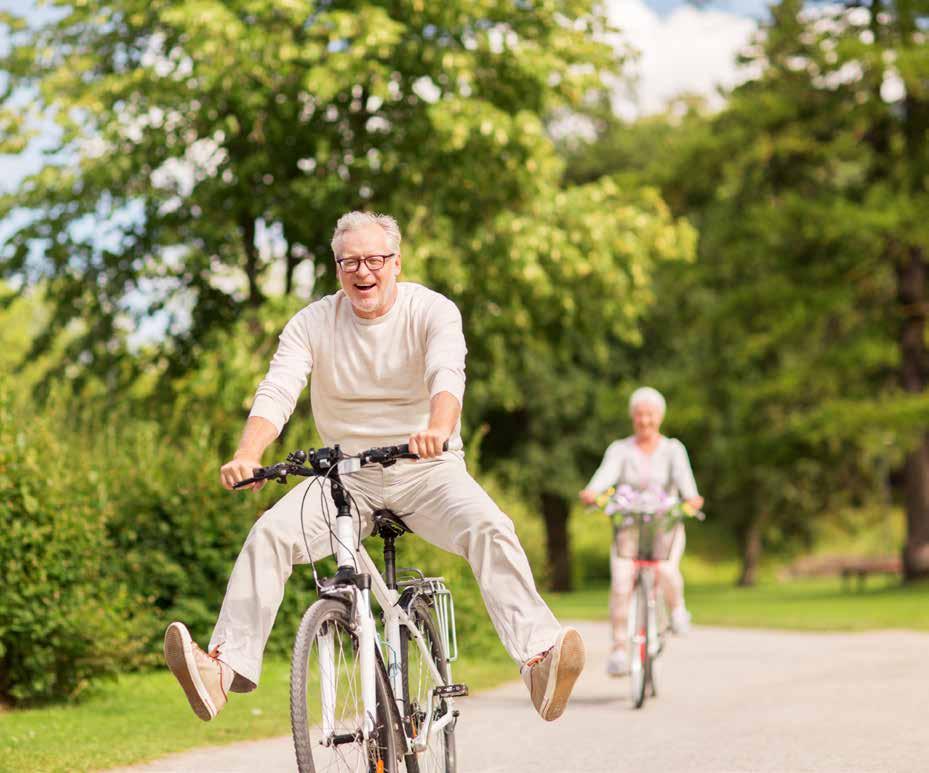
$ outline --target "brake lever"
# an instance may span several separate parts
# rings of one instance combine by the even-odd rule
[[[268,467],[260,467],[253,470],[253,477],[240,481],[233,485],[233,489],[240,489],[255,483],[272,479],[276,479],[280,483],[285,483],[287,474],[289,471],[285,465],[278,464]]]

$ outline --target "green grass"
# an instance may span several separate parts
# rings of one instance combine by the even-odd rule
[[[114,682],[98,686],[77,705],[0,712],[0,771],[27,771],[34,773],[98,770],[141,762],[191,748],[290,734],[289,705],[289,663],[278,659],[265,662],[260,689],[247,695],[234,695],[218,719],[205,724],[193,716],[180,689],[167,671],[127,675]],[[484,689],[519,676],[514,664],[495,652],[492,657],[455,663],[454,678],[467,683],[472,690]]]
[[[822,579],[780,583],[768,582],[753,588],[737,588],[730,582],[689,582],[686,588],[687,603],[696,624],[818,631],[851,631],[895,628],[900,629],[929,630],[929,584],[902,587],[898,582],[871,578],[863,591],[844,590],[839,579]],[[558,618],[571,619],[605,620],[608,616],[608,587],[598,586],[567,594],[547,594],[547,598]]]

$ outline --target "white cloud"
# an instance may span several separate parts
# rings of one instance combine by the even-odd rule
[[[681,6],[668,15],[660,15],[648,7],[643,0],[609,0],[607,7],[610,20],[622,33],[620,44],[630,45],[639,52],[639,58],[627,66],[627,74],[635,77],[633,87],[618,88],[614,105],[618,113],[627,118],[660,111],[669,100],[685,92],[706,95],[711,105],[719,106],[721,101],[716,92],[718,86],[733,86],[747,76],[736,67],[735,56],[750,40],[757,27],[756,20],[725,11]]]

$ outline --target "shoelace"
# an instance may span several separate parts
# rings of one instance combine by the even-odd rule
[[[229,667],[220,660],[220,649],[225,643],[224,641],[219,643],[211,650],[207,652],[202,649],[194,642],[192,642],[194,648],[202,653],[215,662],[219,666],[220,672],[219,686],[223,694],[224,698],[228,699],[228,694],[224,682],[224,668]]]
[[[551,647],[531,658],[524,664],[524,668],[528,669],[533,667],[543,660],[553,649],[555,647]]]

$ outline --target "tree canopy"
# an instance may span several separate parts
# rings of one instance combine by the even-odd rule
[[[54,122],[58,135],[45,166],[0,202],[0,218],[19,208],[29,218],[0,253],[0,274],[29,284],[44,278],[55,311],[39,349],[75,318],[83,319],[85,334],[72,340],[70,358],[105,369],[120,353],[125,331],[158,311],[175,346],[175,362],[188,363],[206,329],[227,324],[246,307],[257,307],[269,294],[293,292],[299,283],[325,290],[334,286],[328,244],[337,215],[358,207],[394,213],[413,237],[423,232],[440,240],[445,220],[488,238],[498,212],[521,208],[548,185],[559,170],[543,122],[553,111],[580,108],[618,63],[614,50],[594,38],[606,23],[589,2],[504,3],[470,0],[439,4],[418,2],[335,2],[94,0],[84,3],[51,3],[62,12],[35,30],[10,13],[3,16],[13,43],[2,65],[8,76],[0,119],[0,152],[18,152],[44,122]],[[441,261],[456,258],[460,244],[438,242],[429,253]]]

